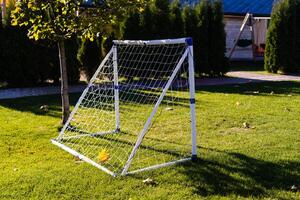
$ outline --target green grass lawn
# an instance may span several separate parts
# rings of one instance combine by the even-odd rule
[[[59,96],[49,96],[25,98],[14,100],[0,100],[0,153],[1,157],[0,168],[0,199],[126,199],[274,199],[300,199],[300,191],[296,192],[289,191],[292,185],[300,186],[300,125],[299,121],[300,107],[300,82],[283,82],[281,83],[262,83],[239,85],[204,87],[198,88],[196,96],[197,104],[198,152],[200,157],[197,161],[128,176],[114,178],[88,164],[76,161],[71,155],[51,144],[50,139],[57,137],[60,119],[60,101]],[[40,112],[39,107],[45,104],[50,105],[50,112],[46,114]],[[156,181],[156,185],[145,185],[142,181],[149,177]],[[72,95],[71,99],[73,106],[79,95]],[[242,127],[245,122],[249,123],[250,128]]]

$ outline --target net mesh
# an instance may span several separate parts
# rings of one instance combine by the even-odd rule
[[[126,44],[116,44],[117,54],[117,73],[118,87],[115,81],[113,55],[112,50],[103,62],[81,98],[72,116],[61,133],[57,141],[85,156],[116,174],[121,173],[144,127],[167,83],[187,48],[187,44],[177,44],[142,45]],[[187,57],[177,73],[150,124],[140,146],[137,150],[128,171],[136,170],[184,158],[189,157],[191,147],[188,72]],[[117,130],[116,117],[117,113],[115,105],[117,94],[119,98],[119,108],[120,130]]]

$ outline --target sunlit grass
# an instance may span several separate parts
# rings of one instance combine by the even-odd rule
[[[50,143],[50,139],[57,137],[60,120],[60,103],[59,96],[32,97],[13,100],[0,100],[0,153],[1,157],[0,168],[0,199],[131,199],[218,199],[222,197],[226,199],[258,199],[262,198],[281,199],[300,199],[300,192],[293,192],[289,189],[294,185],[300,187],[300,125],[299,121],[300,105],[300,83],[286,82],[282,83],[266,83],[198,88],[196,96],[197,104],[198,151],[199,161],[138,174],[133,176],[114,178],[88,164],[77,161],[74,157]],[[149,176],[157,182],[156,186],[147,185],[141,182]],[[44,114],[38,108],[45,104],[49,105],[49,113]],[[72,105],[76,102],[78,95],[71,95]],[[243,127],[245,122],[249,124],[250,128]]]

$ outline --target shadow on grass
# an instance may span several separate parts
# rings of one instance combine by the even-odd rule
[[[264,62],[262,61],[252,62],[254,61],[230,61],[229,63],[231,71],[264,71]]]
[[[39,115],[46,115],[56,117],[61,117],[61,104],[60,95],[48,95],[50,96],[28,97],[20,98],[16,99],[0,100],[0,106],[2,106],[16,110],[26,112],[30,112]],[[157,91],[146,92],[142,90],[138,89],[125,89],[120,91],[119,96],[120,101],[120,105],[138,105],[138,104],[154,106],[161,94],[161,90]],[[100,88],[96,89],[92,88],[87,94],[88,99],[84,98],[82,107],[112,111],[114,108],[113,90],[109,90],[103,93],[104,90]],[[180,106],[189,107],[189,98],[181,97],[175,97],[173,93],[167,93],[162,102],[160,103],[163,105],[169,105],[171,101],[173,106]],[[75,94],[70,94],[70,104],[75,105],[79,98],[80,94],[79,93]],[[41,105],[49,105],[49,112],[46,113],[40,110]],[[126,109],[130,109],[129,107],[127,108],[123,108],[119,111],[122,112]],[[100,97],[99,94],[103,94]],[[176,100],[173,102],[174,98]]]
[[[15,99],[0,100],[0,106],[24,112],[30,112],[39,115],[43,115],[55,117],[60,118],[61,116],[61,102],[60,95],[47,95],[49,96],[28,97],[21,98]],[[70,105],[74,105],[79,97],[79,94],[70,94]],[[40,108],[43,105],[48,105],[49,107],[49,112],[46,113],[41,111]]]
[[[279,95],[300,94],[300,82],[264,82],[260,83],[236,84],[232,85],[212,86],[207,86],[197,87],[196,93],[204,92],[215,93],[224,93],[235,94],[248,95],[267,96],[271,95],[275,97]],[[30,97],[20,98],[18,99],[0,100],[0,106],[1,106],[24,112],[30,112],[39,115],[46,115],[61,118],[61,104],[60,95],[50,95],[48,96]],[[138,99],[124,95],[124,103],[130,103],[147,104],[147,102],[138,102]],[[81,94],[70,94],[70,104],[74,106]],[[177,104],[179,105],[188,107],[188,99],[184,98],[177,98]],[[41,112],[39,108],[43,105],[49,105],[49,112],[45,113]],[[139,96],[143,96],[144,100],[148,94],[146,94],[140,91]],[[158,98],[157,94],[151,94],[151,98]],[[166,103],[173,97],[166,97]]]
[[[300,82],[282,81],[279,82],[267,82],[253,83],[241,84],[237,84],[218,86],[203,86],[197,87],[196,93],[197,92],[198,93],[202,91],[213,93],[225,93],[234,94],[249,95],[270,96],[272,92],[272,96],[281,95],[296,94],[300,94]]]
[[[223,152],[211,149],[206,149],[205,151],[217,154],[217,157],[213,158],[199,159],[198,161],[184,165],[184,170],[180,173],[183,173],[187,176],[194,186],[194,192],[200,196],[221,195],[227,195],[232,194],[245,197],[254,196],[260,196],[267,195],[269,189],[276,189],[284,191],[289,191],[292,185],[300,185],[300,162],[284,161],[273,162],[256,159],[240,153],[232,152]]]

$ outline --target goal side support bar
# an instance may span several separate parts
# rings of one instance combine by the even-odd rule
[[[188,57],[189,69],[189,82],[190,100],[190,105],[191,123],[191,130],[192,148],[192,159],[194,162],[197,158],[197,153],[196,134],[196,123],[195,98],[195,80],[194,67],[193,50],[193,46],[191,45],[188,47],[189,51]]]
[[[157,111],[159,106],[163,99],[170,86],[178,72],[188,54],[190,49],[188,47],[185,51],[185,52],[176,66],[174,71],[173,72],[164,89],[158,100],[147,121],[143,129],[139,135],[138,139],[129,157],[121,174],[122,175],[126,175],[130,165],[132,162],[133,158],[135,155],[149,127],[153,118],[155,115]]]
[[[117,49],[116,45],[113,45],[112,49],[113,53],[113,64],[114,82],[114,99],[115,113],[116,127],[116,131],[119,132],[120,130],[120,120],[119,103],[119,94],[118,71],[117,54]]]

